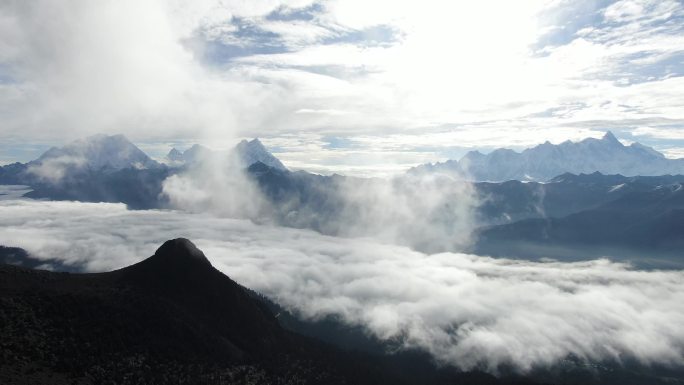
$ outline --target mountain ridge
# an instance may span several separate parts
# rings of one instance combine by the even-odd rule
[[[71,142],[61,147],[52,147],[35,160],[28,162],[29,168],[42,166],[49,162],[59,162],[79,168],[85,168],[96,171],[101,169],[116,170],[127,168],[156,168],[161,166],[131,142],[122,134],[111,135],[97,134]]]
[[[455,174],[469,180],[498,182],[509,180],[534,181],[545,181],[567,172],[575,174],[598,172],[605,174],[621,174],[627,176],[645,176],[671,174],[684,174],[684,159],[669,159],[654,149],[636,142],[626,146],[621,143],[611,131],[607,131],[601,139],[587,138],[577,142],[566,141],[554,146],[548,141],[520,152],[504,148],[496,149],[486,155],[476,150],[467,153],[459,160],[448,160],[444,162],[423,164],[410,169],[408,173],[428,173],[441,172]]]
[[[176,148],[172,148],[166,156],[166,158],[172,166],[183,165],[190,165],[207,160],[213,157],[219,157],[223,155],[234,156],[240,161],[242,166],[246,168],[254,164],[259,162],[279,170],[287,170],[280,160],[268,151],[258,138],[249,141],[245,140],[240,141],[229,153],[225,154],[218,151],[214,151],[200,144],[195,144],[186,150],[182,152]]]

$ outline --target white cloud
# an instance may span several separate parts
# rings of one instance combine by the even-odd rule
[[[260,28],[266,31],[277,34],[281,37],[286,45],[294,48],[298,48],[310,44],[316,43],[325,38],[335,37],[335,32],[322,26],[303,21],[266,21],[259,24]]]
[[[32,190],[27,186],[15,185],[0,185],[0,200],[13,200],[20,199],[25,194]]]
[[[684,140],[684,132],[676,129],[671,129],[654,127],[646,126],[641,126],[632,131],[633,135],[638,136],[643,136],[661,139],[675,139]]]
[[[663,0],[621,0],[609,5],[604,12],[605,20],[613,22],[650,21],[667,19],[679,8],[680,4],[673,0],[661,1]]]
[[[620,362],[634,359],[644,364],[680,365],[684,356],[684,273],[680,271],[639,271],[622,264],[602,260],[572,263],[516,261],[450,253],[428,255],[405,248],[362,239],[344,239],[322,236],[315,232],[256,225],[247,221],[168,211],[127,211],[123,205],[62,202],[0,201],[0,243],[23,247],[39,257],[54,258],[84,265],[91,271],[103,271],[131,264],[152,253],[166,239],[183,236],[192,239],[205,253],[215,266],[240,283],[257,290],[308,317],[335,315],[352,324],[361,325],[372,334],[385,339],[400,338],[405,346],[425,349],[439,360],[466,368],[478,366],[494,372],[499,365],[513,365],[521,370],[554,364],[571,354],[586,360]]]
[[[78,169],[85,165],[86,159],[82,157],[66,156],[55,157],[46,159],[37,164],[33,164],[28,167],[27,172],[36,176],[40,179],[54,183],[60,181],[70,169]]]
[[[313,176],[301,180],[293,179],[294,189],[304,182],[311,194],[290,194],[292,186],[283,186],[277,177],[265,189],[260,189],[254,180],[246,175],[243,166],[232,154],[210,154],[180,173],[169,177],[163,182],[163,193],[173,208],[195,213],[210,213],[217,216],[249,219],[261,223],[280,223],[291,227],[315,229],[325,234],[352,237],[366,237],[408,246],[421,250],[461,250],[471,245],[476,224],[475,213],[479,198],[471,184],[451,175],[429,174],[383,179],[332,178],[322,181]],[[273,205],[263,195],[267,189],[275,196]]]
[[[70,139],[94,133],[124,133],[133,139],[168,139],[208,137],[233,138],[238,131],[253,129],[264,115],[269,98],[274,97],[268,85],[234,77],[229,73],[216,73],[205,67],[182,44],[206,19],[214,8],[203,3],[194,7],[177,7],[164,1],[109,1],[99,4],[83,1],[72,1],[68,6],[48,1],[27,3],[3,3],[0,30],[9,32],[0,34],[1,45],[9,47],[1,59],[2,69],[12,81],[0,88],[0,115],[4,122],[0,134],[4,137]],[[268,9],[278,7],[274,2]],[[244,12],[258,12],[261,8]]]
[[[672,148],[667,148],[663,150],[663,154],[667,157],[673,159],[684,158],[684,148],[680,147],[673,147],[675,148],[670,147]]]
[[[219,153],[199,154],[202,159],[194,159],[196,163],[192,164],[183,172],[171,176],[164,180],[162,186],[162,192],[168,199],[172,207],[190,212],[203,213],[207,212],[226,217],[245,218],[256,220],[264,218],[270,207],[256,184],[248,178],[244,169],[245,165],[241,164],[239,159],[232,153]]]

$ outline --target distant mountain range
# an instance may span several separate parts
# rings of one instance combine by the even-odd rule
[[[588,138],[578,142],[567,141],[557,145],[547,142],[519,153],[509,149],[497,149],[486,155],[476,151],[469,152],[459,160],[449,160],[445,162],[418,166],[408,172],[413,173],[432,173],[437,172],[458,175],[470,180],[481,181],[505,181],[510,180],[533,181],[546,181],[564,173],[571,173],[575,174],[599,172],[603,174],[619,174],[627,176],[643,176],[673,174],[684,174],[684,159],[669,159],[652,148],[636,143],[625,147],[611,132],[607,132],[602,139]]]
[[[390,180],[318,175],[300,171],[290,172],[256,140],[242,142],[230,153],[240,158],[247,176],[255,182],[269,205],[268,215],[276,224],[297,228],[309,228],[328,235],[347,236],[371,236],[385,232],[389,226],[400,242],[425,252],[464,251],[452,245],[435,242],[435,230],[442,239],[449,236],[467,238],[452,226],[457,220],[449,202],[460,199],[459,191],[471,190],[477,204],[472,213],[476,232],[470,252],[513,257],[553,257],[576,260],[604,256],[662,258],[666,267],[683,263],[677,252],[683,245],[684,236],[676,230],[684,227],[680,197],[684,175],[640,176],[606,175],[596,172],[581,174],[564,173],[541,182],[511,180],[504,182],[468,182],[455,178],[442,178],[438,195],[421,190],[421,179],[425,171],[434,171],[435,167],[398,176]],[[123,202],[133,209],[170,208],[168,198],[163,193],[163,182],[170,176],[188,171],[204,159],[222,159],[230,154],[214,152],[197,144],[184,152],[173,150],[169,153],[169,165],[153,161],[121,136],[97,136],[57,149],[52,149],[38,159],[25,164],[17,163],[0,168],[0,184],[24,184],[32,188],[27,197],[44,199],[98,202]],[[544,145],[529,150],[529,155],[541,148],[588,148],[651,153],[637,145],[625,147],[608,133],[602,140],[592,139],[560,146]],[[65,156],[85,159],[76,167],[67,167],[59,179],[38,177],[31,167],[41,167]],[[396,199],[382,195],[368,196],[363,194],[390,191],[401,199],[386,206],[378,200]],[[393,205],[416,206],[399,208],[398,213],[408,210],[414,218],[392,216]],[[678,162],[653,154],[653,158],[667,163]],[[415,208],[429,207],[425,212]]]
[[[152,159],[122,135],[109,136],[100,134],[74,141],[62,147],[52,147],[38,158],[27,163],[15,163],[0,167],[0,184],[20,184],[32,186],[38,184],[58,184],[86,174],[99,173],[111,173],[126,169],[134,169],[139,170],[163,168],[163,165]]]
[[[212,159],[220,161],[234,159],[239,167],[246,168],[255,162],[262,162],[283,171],[287,170],[283,164],[269,152],[258,139],[240,142],[232,151],[224,152],[213,151],[200,145],[194,145],[184,152],[173,149],[169,152],[166,163],[160,163],[152,159],[122,135],[95,135],[68,144],[62,147],[51,148],[37,159],[26,163],[16,163],[0,167],[0,185],[26,185],[34,189],[25,196],[32,198],[102,202],[122,202],[135,209],[156,208],[164,208],[168,204],[162,193],[162,182],[168,177],[200,164],[203,161]]]
[[[166,158],[167,164],[159,163],[151,158],[131,142],[123,135],[107,135],[99,134],[72,142],[62,147],[52,147],[38,158],[27,163],[15,163],[0,168],[0,183],[6,184],[24,181],[34,182],[38,181],[58,183],[63,179],[76,175],[95,172],[110,173],[127,169],[144,170],[162,169],[166,167],[175,168],[198,162],[209,157],[222,155],[234,156],[245,168],[256,162],[261,162],[275,168],[286,170],[285,166],[265,148],[257,138],[251,141],[242,140],[231,152],[221,153],[196,144],[183,153],[173,147]]]
[[[475,231],[473,244],[465,250],[476,254],[526,258],[557,258],[563,260],[578,260],[608,256],[632,261],[641,266],[680,268],[684,266],[680,251],[684,246],[684,212],[683,175],[631,177],[596,173],[575,175],[567,173],[546,182],[479,182],[471,184],[477,203],[473,213]],[[367,215],[368,206],[349,199],[345,192],[357,185],[360,192],[377,181],[336,176],[329,177],[300,172],[284,172],[256,163],[248,170],[272,205],[277,223],[295,228],[310,228],[329,235],[354,235],[349,228],[359,228],[354,219]],[[441,225],[448,229],[450,211],[440,209],[438,213],[421,213],[425,216],[438,214],[434,221],[428,221],[435,231],[442,231]],[[420,220],[406,223],[393,223],[402,233],[411,234],[424,232]],[[414,248],[427,252],[449,251],[435,242],[409,244]],[[408,176],[393,180],[395,192],[414,185],[416,181]],[[450,181],[454,186],[446,190],[460,191],[458,184],[464,181]]]
[[[76,168],[94,170],[118,170],[126,168],[155,168],[161,166],[127,139],[124,135],[109,135],[99,134],[72,142],[62,147],[52,147],[37,159],[28,163],[29,169],[33,167],[49,166],[52,168],[61,165]]]
[[[609,176],[595,173],[578,175],[564,174],[545,184],[515,182],[478,184],[478,188],[491,199],[478,209],[483,218],[489,218],[494,224],[482,226],[475,234],[476,242],[469,251],[478,254],[506,257],[531,258],[554,258],[562,260],[576,260],[609,256],[616,259],[628,260],[641,267],[684,268],[684,261],[681,257],[681,251],[684,247],[684,176],[640,177]],[[507,220],[497,221],[504,213]]]

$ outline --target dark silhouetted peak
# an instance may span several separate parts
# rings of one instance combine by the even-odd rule
[[[211,266],[210,263],[201,250],[200,250],[189,240],[185,238],[179,238],[167,241],[162,246],[157,249],[153,258],[162,258],[166,261],[172,261],[176,263],[201,264]]]
[[[183,238],[179,238],[167,241],[160,247],[157,250],[153,256],[142,262],[142,264],[147,264],[148,273],[157,274],[161,276],[172,277],[178,277],[173,279],[189,280],[192,281],[200,279],[208,272],[214,270],[211,264],[202,252],[190,240]]]
[[[120,284],[132,286],[174,302],[191,311],[193,315],[206,321],[209,326],[224,336],[230,336],[229,340],[235,345],[237,351],[257,353],[274,352],[274,345],[280,337],[281,330],[276,319],[262,304],[252,299],[243,288],[223,273],[213,267],[202,252],[190,240],[183,238],[168,240],[150,257],[136,264],[112,273],[111,279]]]
[[[211,264],[201,251],[190,241],[184,237],[167,241],[156,251],[154,255],[132,266],[122,269],[123,275],[132,280],[146,285],[159,286],[194,286],[209,279],[215,278],[216,274],[223,275],[213,268]]]

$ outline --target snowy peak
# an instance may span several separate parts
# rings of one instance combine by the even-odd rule
[[[282,170],[287,170],[285,166],[274,156],[273,156],[257,138],[250,141],[242,140],[235,148],[235,152],[244,165],[248,166],[253,164],[259,162],[271,167]]]
[[[118,170],[128,168],[156,168],[160,165],[122,135],[110,135],[98,134],[72,142],[62,147],[53,147],[36,160],[29,163],[34,166],[54,164],[68,165],[73,168],[77,168],[93,170]]]
[[[245,147],[249,148],[254,151],[267,151],[265,147],[262,143],[258,138],[256,138],[250,141],[244,140],[243,140],[239,143],[238,143],[237,147]]]
[[[173,147],[166,156],[166,159],[171,162],[172,165],[190,164],[199,162],[203,160],[207,160],[216,155],[213,151],[208,148],[198,144],[194,144],[194,145],[183,152]]]
[[[225,155],[235,156],[244,167],[248,167],[256,163],[260,162],[270,167],[282,170],[287,170],[285,166],[274,156],[265,147],[257,138],[250,141],[243,140],[239,143],[236,146],[230,153],[214,151],[197,143],[183,152],[173,148],[166,157],[172,164],[191,164],[207,160],[213,159],[217,161],[225,160]]]
[[[611,131],[607,131],[604,135],[601,140],[604,142],[611,144],[618,145],[622,147],[622,145],[619,141],[614,135]]]
[[[624,146],[611,131],[607,131],[601,139],[587,138],[578,142],[566,141],[558,145],[547,142],[525,150],[519,153],[509,149],[497,149],[486,155],[473,150],[458,161],[449,161],[428,166],[419,166],[414,169],[435,172],[450,172],[456,175],[467,175],[468,179],[480,181],[532,180],[537,181],[546,181],[564,173],[581,174],[590,174],[596,172],[604,174],[621,174],[627,176],[647,175],[684,174],[684,159],[668,159],[662,154],[651,148],[638,143]]]
[[[650,147],[643,145],[639,143],[635,142],[630,145],[630,148],[637,152],[640,152],[653,157],[662,159],[666,159],[664,155],[661,153]]]

